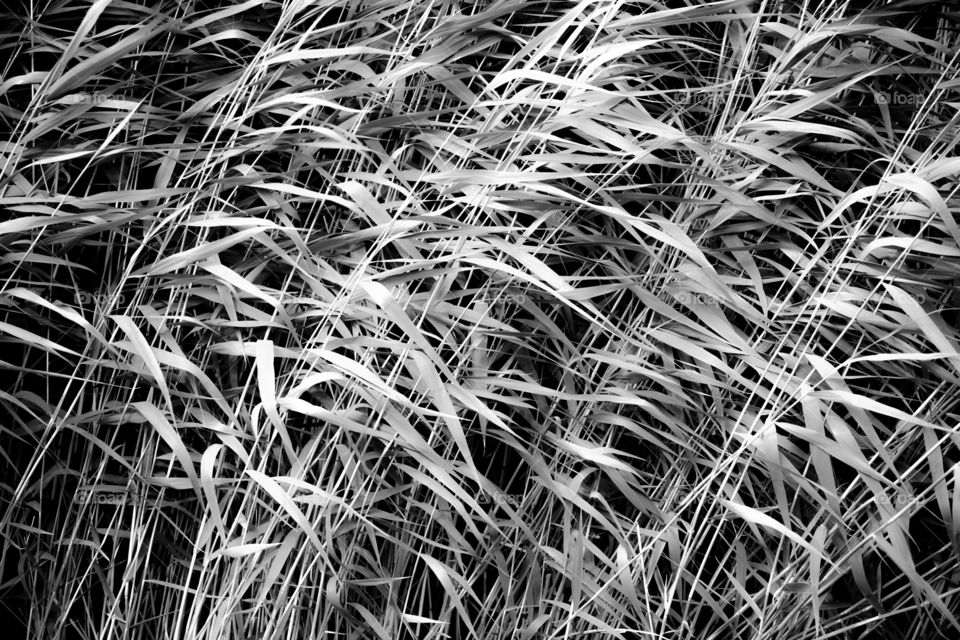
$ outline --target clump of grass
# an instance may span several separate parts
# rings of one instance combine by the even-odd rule
[[[269,3],[220,6],[162,1],[151,6],[107,2],[35,4],[4,16],[0,159],[0,321],[3,433],[0,521],[3,601],[31,638],[375,637],[380,638],[928,638],[959,628],[958,257],[956,15],[948,2],[830,3],[675,2]]]

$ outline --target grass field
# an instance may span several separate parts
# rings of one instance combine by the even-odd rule
[[[960,304],[959,9],[951,2],[721,2],[450,0],[210,4],[185,0],[42,0],[5,8],[0,29],[0,603],[16,620],[3,637],[50,639],[687,639],[952,638],[960,634]]]

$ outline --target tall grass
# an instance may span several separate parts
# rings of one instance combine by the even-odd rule
[[[957,11],[950,2],[825,2],[428,1],[199,3],[49,0],[4,10],[0,61],[0,283],[2,602],[30,638],[622,638],[952,638],[960,628],[960,321]]]

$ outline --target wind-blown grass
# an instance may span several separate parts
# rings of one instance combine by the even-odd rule
[[[933,638],[957,633],[960,584],[960,383],[957,15],[949,2],[791,4],[734,0],[706,3],[578,2],[246,3],[221,7],[163,1],[148,6],[101,1],[39,3],[3,16],[0,157],[0,349],[2,597],[28,637],[45,638],[872,638]]]

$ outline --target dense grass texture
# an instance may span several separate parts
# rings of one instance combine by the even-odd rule
[[[0,432],[0,603],[19,620],[3,636],[54,639],[686,639],[953,638],[960,634],[960,212],[958,8],[950,1],[848,2],[458,0],[245,2],[41,0],[4,9],[0,31]]]

